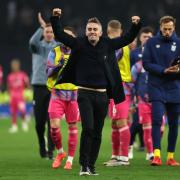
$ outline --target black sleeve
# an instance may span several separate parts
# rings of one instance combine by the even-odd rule
[[[50,20],[52,25],[53,30],[55,37],[56,40],[71,48],[71,49],[75,47],[76,47],[77,43],[77,39],[70,35],[64,32],[63,28],[60,21],[60,18],[55,16],[51,16]]]
[[[138,34],[139,30],[140,30],[142,25],[140,21],[136,26],[136,24],[132,24],[130,30],[124,35],[123,36],[111,39],[109,39],[109,45],[110,45],[112,49],[116,50],[121,48],[129,44],[135,39]]]

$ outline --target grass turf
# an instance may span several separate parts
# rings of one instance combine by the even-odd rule
[[[78,154],[79,148],[77,150],[73,166],[73,170],[69,171],[64,170],[62,165],[61,168],[54,170],[51,167],[52,161],[39,158],[37,140],[34,128],[34,124],[33,120],[30,124],[30,130],[28,133],[24,133],[19,127],[19,132],[16,134],[9,134],[8,129],[10,125],[10,120],[6,119],[4,120],[0,120],[0,180],[43,180],[41,179],[48,180],[74,180],[79,179],[116,180],[120,179],[123,180],[165,180],[169,180],[180,179],[180,167],[169,167],[165,166],[166,154],[167,134],[167,130],[165,133],[163,139],[162,146],[163,150],[162,153],[163,167],[151,167],[147,161],[145,161],[145,152],[138,152],[136,149],[134,152],[134,158],[131,162],[131,165],[128,167],[123,166],[119,167],[106,167],[101,164],[110,157],[111,151],[111,146],[110,135],[111,131],[110,126],[110,121],[106,118],[105,125],[103,132],[103,137],[101,149],[98,160],[96,164],[97,170],[100,175],[98,176],[80,177],[79,174]],[[61,127],[63,134],[63,141],[64,149],[67,150],[67,128],[66,123],[62,120]],[[180,161],[180,142],[177,143],[176,156],[175,154],[176,159]],[[61,164],[64,165],[65,161]],[[80,124],[79,127],[80,130]]]

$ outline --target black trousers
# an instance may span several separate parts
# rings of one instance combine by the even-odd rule
[[[104,120],[107,114],[108,104],[108,100],[106,92],[97,92],[86,90],[79,90],[78,93],[78,103],[81,117],[82,129],[80,143],[80,154],[79,161],[82,166],[87,166],[94,167],[96,161],[98,156],[101,143],[102,130],[104,125]]]
[[[44,137],[46,124],[47,122],[48,132],[48,152],[50,153],[54,150],[54,146],[53,142],[51,138],[50,129],[50,122],[48,113],[48,109],[50,97],[50,93],[46,86],[40,85],[35,85],[33,86],[34,94],[33,100],[34,104],[34,108],[35,122],[35,126],[38,139],[39,143],[40,153],[42,153],[42,154],[46,152],[45,146],[45,139]]]

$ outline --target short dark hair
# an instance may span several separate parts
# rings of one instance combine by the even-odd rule
[[[122,25],[120,21],[116,20],[110,20],[108,23],[108,27],[111,27],[113,29],[122,29]]]
[[[70,26],[66,26],[65,28],[64,26],[64,30],[66,30],[70,31],[76,36],[77,36],[77,32],[76,32],[75,28],[74,28]]]
[[[90,23],[95,23],[101,26],[101,24],[98,18],[97,17],[93,17],[89,19],[88,18],[87,24]]]
[[[174,26],[176,23],[176,19],[172,16],[167,15],[162,17],[161,17],[159,22],[160,24],[161,25],[165,23],[172,22],[173,22]]]
[[[139,37],[142,33],[150,33],[154,34],[154,29],[150,26],[146,26],[142,28],[141,29],[139,33]]]

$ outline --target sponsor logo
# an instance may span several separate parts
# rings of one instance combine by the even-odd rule
[[[172,52],[176,51],[176,42],[172,42],[174,43],[171,45],[171,51],[174,51]]]
[[[160,48],[160,45],[158,44],[157,43],[156,48]]]

